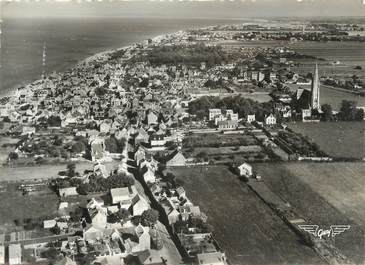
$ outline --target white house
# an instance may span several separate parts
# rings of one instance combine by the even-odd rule
[[[92,161],[95,161],[99,159],[102,159],[104,155],[105,151],[105,144],[104,139],[100,138],[95,138],[90,142],[91,146],[91,151]]]
[[[99,208],[98,210],[92,211],[91,216],[92,225],[97,228],[99,229],[103,229],[106,227],[107,221],[107,209],[105,208]]]
[[[148,143],[149,137],[148,133],[142,128],[140,128],[138,132],[138,134],[135,138],[135,144],[137,145],[141,143]]]
[[[56,220],[52,219],[54,220],[44,220],[43,223],[43,228],[48,229],[55,227],[57,223]]]
[[[164,135],[156,134],[154,134],[150,136],[150,141],[151,147],[162,146],[163,146],[167,143],[166,142]]]
[[[302,121],[305,122],[311,119],[312,114],[312,110],[310,109],[302,109]]]
[[[21,265],[22,263],[22,252],[21,245],[19,244],[10,244],[9,247],[9,265]]]
[[[64,231],[64,230],[68,229],[68,223],[64,221],[60,221],[56,223],[56,225],[59,229],[60,227],[60,230]]]
[[[0,105],[0,117],[7,117],[9,116],[10,108],[7,106],[2,105],[1,107]]]
[[[145,167],[150,168],[154,173],[158,168],[158,163],[155,159],[154,160],[152,156],[151,158],[143,160],[140,164],[140,166],[139,164],[140,169],[144,169]]]
[[[132,248],[132,252],[136,253],[142,251],[151,249],[151,238],[149,232],[149,227],[145,227],[140,224],[135,228],[135,233],[138,238],[138,245],[137,245]]]
[[[168,220],[170,225],[173,224],[174,224],[178,221],[180,214],[181,213],[174,208],[172,208],[171,212],[168,213]]]
[[[78,193],[76,189],[76,187],[66,187],[68,188],[63,188],[59,189],[59,195],[62,197],[74,196],[78,195]]]
[[[67,208],[68,208],[69,204],[68,202],[60,202],[58,209],[61,210]]]
[[[210,120],[215,120],[216,117],[222,115],[221,109],[209,109],[209,120],[212,121]]]
[[[247,123],[251,123],[255,121],[256,120],[255,115],[256,114],[251,114],[247,115]]]
[[[154,183],[156,182],[156,178],[154,172],[149,168],[147,168],[147,170],[143,175],[144,181],[147,183]]]
[[[238,121],[239,118],[238,113],[234,113],[233,110],[229,109],[226,110],[226,115],[227,119],[235,121]]]
[[[102,239],[103,235],[103,231],[91,225],[90,225],[86,227],[83,232],[83,237],[85,241],[92,242],[96,242],[94,241],[98,240]]]
[[[151,110],[147,116],[147,124],[149,125],[154,124],[158,124],[158,117],[155,113],[154,114]]]
[[[238,113],[234,113],[232,109],[227,109],[225,114],[222,114],[222,111],[219,109],[210,109],[209,112],[209,118],[210,120],[214,120],[215,125],[218,125],[220,122],[227,121],[238,123],[239,117]]]
[[[290,109],[287,110],[283,112],[283,117],[286,118],[291,118],[292,117],[292,113]]]
[[[23,126],[22,131],[22,135],[28,135],[35,134],[36,130],[36,128],[31,126]]]
[[[110,190],[113,204],[120,203],[120,207],[128,209],[132,204],[132,201],[138,194],[136,189],[134,185],[129,188],[128,187],[120,188],[115,188]]]
[[[133,206],[133,215],[142,215],[142,213],[146,210],[150,209],[150,205],[149,204],[143,197],[139,196],[138,195],[139,199]]]
[[[240,176],[242,176],[251,177],[253,174],[252,166],[247,163],[244,163],[239,166],[238,167],[239,172]]]
[[[145,159],[146,155],[146,154],[145,150],[141,147],[140,146],[134,155],[134,159],[137,165],[138,166],[139,166],[141,161],[144,159]]]
[[[276,118],[272,115],[274,114],[271,114],[265,118],[265,124],[268,125],[272,125],[276,124]]]
[[[109,133],[111,129],[112,124],[111,120],[106,120],[100,124],[99,132],[100,131],[102,133]]]

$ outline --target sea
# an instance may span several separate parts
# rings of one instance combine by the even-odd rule
[[[89,18],[68,18],[4,19],[2,27],[0,57],[0,96],[7,94],[18,87],[40,78],[42,71],[42,58],[44,42],[46,47],[46,73],[63,71],[71,67],[81,60],[86,58],[96,53],[129,45],[159,35],[189,29],[215,25],[238,24],[257,20],[239,19],[186,18],[167,18],[145,17],[125,18],[115,17],[111,18],[99,17]],[[343,64],[353,67],[360,64],[365,70],[365,43],[305,43],[300,42],[291,46],[299,52],[324,58],[330,61],[339,61]],[[365,97],[360,98],[350,93],[330,90],[323,92],[324,103],[332,103],[338,106],[342,99],[350,99],[360,101],[360,105],[365,106]]]

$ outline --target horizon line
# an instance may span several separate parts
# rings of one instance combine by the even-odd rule
[[[364,18],[364,16],[356,15],[300,15],[284,16],[280,15],[276,16],[275,15],[251,16],[248,15],[243,17],[230,17],[226,16],[218,17],[214,17],[204,16],[200,17],[182,16],[165,16],[143,15],[81,15],[83,14],[77,16],[64,14],[65,15],[38,15],[28,16],[26,15],[22,17],[20,16],[6,16],[6,14],[3,14],[3,19],[8,18],[32,19],[37,18],[81,18],[141,18],[172,19],[202,19],[219,20],[223,19],[230,20],[237,20],[260,19],[279,19],[302,18],[306,18],[311,19],[316,18],[320,19],[321,18]]]

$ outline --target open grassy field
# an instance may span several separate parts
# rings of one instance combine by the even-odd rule
[[[250,146],[246,146],[226,147],[218,147],[220,148],[212,147],[204,147],[200,148],[200,147],[194,149],[194,155],[196,155],[203,152],[207,153],[209,155],[226,155],[244,153],[256,153],[263,152],[262,148],[260,146],[256,145],[252,145]]]
[[[355,262],[362,264],[365,262],[365,254],[364,250],[365,246],[365,195],[364,191],[365,183],[365,163],[285,163],[275,164],[267,163],[255,164],[255,168],[272,191],[291,204],[296,212],[302,216],[308,223],[315,224],[328,228],[330,225],[343,224],[347,224],[351,225],[351,229],[335,238],[334,244],[346,255]]]
[[[0,181],[18,181],[22,180],[41,179],[46,179],[53,178],[57,177],[59,172],[66,170],[66,164],[57,164],[53,165],[41,165],[37,166],[15,167],[4,167],[0,169]],[[93,163],[77,163],[76,167],[76,171],[82,172],[86,169],[93,169]]]
[[[290,123],[289,127],[296,132],[300,133],[307,136],[320,146],[320,149],[334,157],[361,158],[365,158],[365,122],[322,122],[320,123]]]
[[[0,165],[6,162],[7,159],[10,152],[14,150],[15,148],[15,147],[11,145],[15,144],[14,145],[20,140],[18,139],[4,136],[0,136]]]
[[[211,133],[200,133],[202,134],[195,133],[184,138],[183,145],[183,152],[186,157],[200,158],[198,157],[205,156],[216,163],[226,163],[228,162],[241,163],[245,160],[252,161],[261,161],[269,159],[268,155],[259,144],[258,140],[251,135],[247,134],[233,134]]]
[[[239,181],[238,177],[231,173],[226,167],[220,166],[213,166],[209,167],[200,167],[176,168],[172,169],[173,173],[182,181],[187,192],[187,196],[207,214],[209,223],[214,227],[214,236],[222,248],[226,253],[231,265],[241,264],[243,265],[260,264],[324,264],[314,251],[300,242],[298,238],[280,218],[275,215],[269,207],[265,204],[244,184]]]
[[[211,133],[203,133],[199,134],[195,134],[189,135],[183,139],[183,148],[195,147],[193,148],[200,147],[213,147],[234,146],[243,145],[247,146],[252,145],[257,145],[258,142],[253,136],[245,134],[233,134]]]
[[[54,178],[58,177],[58,172],[66,170],[67,164],[45,164],[47,165],[30,166],[8,167],[4,167],[0,168],[0,181],[17,181],[39,179],[47,179]],[[91,162],[76,162],[76,171],[82,173],[86,170],[92,170],[95,165]],[[109,171],[117,167],[118,162],[116,161],[105,164],[108,171]]]
[[[18,185],[14,183],[10,184],[1,184],[6,186],[5,191],[1,191],[0,194],[1,207],[0,208],[0,227],[10,227],[14,225],[14,220],[23,220],[29,218],[36,219],[42,217],[52,216],[57,213],[58,206],[59,202],[57,195],[55,193],[51,193],[42,195],[22,195],[21,191],[17,190]]]
[[[365,67],[364,57],[365,58],[363,43],[359,42],[314,42],[304,41],[302,42],[298,42],[291,44],[291,48],[300,53],[314,56],[325,59],[328,61],[319,62],[320,66],[319,70],[321,75],[327,75],[329,74],[341,77],[353,76],[351,75],[356,74],[362,78],[365,72],[357,70],[353,67],[359,65]],[[297,70],[297,67],[293,68],[294,72],[300,70],[301,73],[305,73],[312,72],[315,61],[311,60],[309,63],[301,62]],[[339,60],[342,64],[334,66],[330,63]]]

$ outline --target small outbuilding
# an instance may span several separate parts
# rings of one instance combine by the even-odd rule
[[[247,163],[244,163],[239,166],[238,167],[239,175],[241,176],[248,177],[252,177],[253,175],[253,171],[252,166]]]

